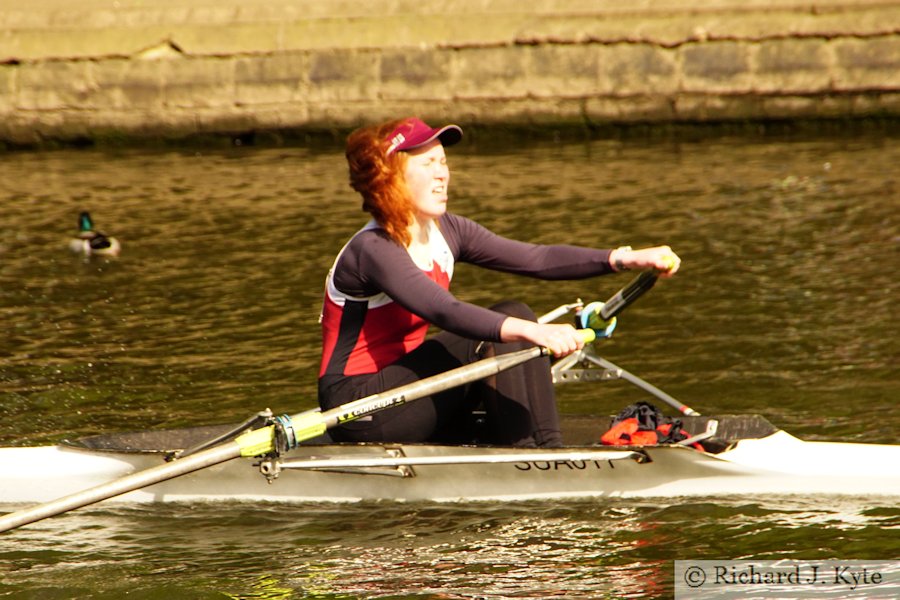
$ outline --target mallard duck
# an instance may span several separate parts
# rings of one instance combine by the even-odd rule
[[[118,256],[121,246],[119,242],[116,238],[108,236],[94,229],[92,219],[90,215],[86,210],[80,213],[78,222],[79,226],[79,231],[77,236],[70,240],[69,246],[72,251],[87,256],[95,255],[106,256]]]

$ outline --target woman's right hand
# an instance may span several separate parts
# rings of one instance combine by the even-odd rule
[[[585,343],[584,336],[573,326],[569,324],[543,324],[512,317],[508,317],[501,326],[501,338],[503,342],[522,341],[527,341],[541,347],[547,348],[555,357],[560,358],[571,354],[584,347]]]

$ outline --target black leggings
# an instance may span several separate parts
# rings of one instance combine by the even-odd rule
[[[330,430],[336,441],[363,442],[426,442],[456,444],[472,442],[471,412],[483,403],[486,415],[486,435],[478,441],[490,444],[530,447],[558,447],[562,444],[549,358],[542,356],[486,379],[381,411]],[[442,332],[430,338],[413,351],[377,373],[346,377],[326,377],[319,380],[319,403],[323,410],[403,385],[471,363],[484,357],[512,352],[530,347],[526,342],[500,343],[484,343],[467,339],[448,332]],[[532,321],[536,320],[532,310],[520,302],[504,302],[490,308],[495,311]]]

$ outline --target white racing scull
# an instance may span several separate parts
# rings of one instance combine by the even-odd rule
[[[652,497],[778,494],[900,495],[900,446],[833,442],[804,441],[778,429],[760,416],[726,416],[718,418],[683,417],[684,429],[703,435],[710,422],[718,425],[708,452],[677,444],[654,446],[603,447],[596,443],[609,420],[586,417],[564,419],[564,438],[573,439],[573,445],[555,449],[523,449],[498,447],[415,444],[338,444],[323,438],[311,440],[275,459],[244,458],[210,467],[115,497],[120,502],[208,501],[252,501],[339,502],[369,500],[414,501],[459,501],[553,499],[597,497]],[[95,436],[75,443],[40,447],[0,448],[0,505],[45,502],[162,464],[164,453],[186,447],[217,431],[213,427],[181,430]]]

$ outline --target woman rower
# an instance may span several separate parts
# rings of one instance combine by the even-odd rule
[[[561,245],[535,245],[498,236],[475,222],[447,211],[450,174],[444,148],[460,141],[463,132],[456,124],[434,129],[415,117],[359,128],[349,135],[346,148],[351,187],[362,195],[362,206],[372,219],[344,245],[328,274],[322,316],[323,351],[319,376],[319,404],[325,410],[492,356],[536,345],[545,347],[558,358],[581,349],[584,343],[573,325],[539,323],[527,305],[509,301],[487,308],[460,301],[449,292],[455,262],[465,262],[496,270],[548,280],[579,279],[634,268],[654,268],[671,277],[681,262],[667,245],[632,251],[628,246],[610,250]],[[552,447],[562,445],[549,358],[535,359],[486,380],[381,411],[331,430],[333,437],[340,441],[471,443],[469,423],[472,410],[482,403],[486,413],[487,436],[480,442],[525,447]],[[429,324],[443,330],[426,340]]]

